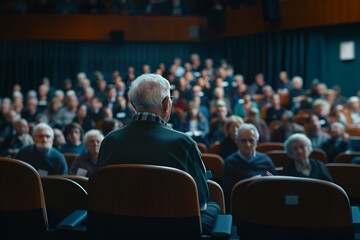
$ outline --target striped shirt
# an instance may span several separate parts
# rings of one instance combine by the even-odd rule
[[[168,124],[161,118],[157,115],[153,113],[147,112],[139,112],[138,114],[137,112],[133,118],[133,121],[151,121],[159,123],[166,126],[171,129],[172,129],[170,125]]]

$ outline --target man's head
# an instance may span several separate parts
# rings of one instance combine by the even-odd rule
[[[28,123],[25,119],[21,118],[19,120],[15,121],[14,126],[14,128],[16,132],[18,135],[22,135],[28,133],[29,133],[29,128]]]
[[[279,75],[280,79],[283,83],[287,83],[288,81],[288,75],[286,71],[281,71]]]
[[[53,130],[48,124],[44,123],[40,123],[36,125],[35,125],[33,129],[32,136],[33,134],[33,139],[37,149],[44,152],[50,149],[51,149],[53,142],[54,136],[54,132]]]
[[[345,128],[343,124],[339,122],[335,122],[331,124],[330,129],[330,136],[335,139],[343,136],[345,132]]]
[[[134,80],[129,91],[129,95],[131,103],[136,110],[142,112],[146,111],[153,112],[159,115],[163,120],[168,121],[171,111],[171,104],[172,104],[170,96],[170,85],[168,81],[160,75],[152,74],[143,74]]]
[[[259,86],[263,86],[265,84],[264,75],[261,73],[259,73],[255,75],[255,80],[257,85]]]
[[[237,144],[240,151],[246,158],[251,159],[256,150],[257,143],[259,138],[259,133],[256,127],[252,124],[244,123],[239,128],[237,132],[236,138],[237,140]]]
[[[303,85],[303,79],[299,76],[295,76],[292,80],[292,84],[294,89],[301,89]]]
[[[93,130],[88,131],[84,136],[84,140],[85,146],[89,151],[92,154],[98,154],[99,152],[101,141],[102,141],[104,137],[102,133],[98,130],[93,129]]]

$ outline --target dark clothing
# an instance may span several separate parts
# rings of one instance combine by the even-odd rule
[[[326,153],[328,158],[328,162],[330,163],[334,161],[335,157],[340,153],[347,151],[349,146],[348,142],[346,142],[341,139],[335,139],[331,138],[322,145],[321,147]]]
[[[304,133],[304,128],[300,125],[296,123],[292,123],[287,126],[281,125],[276,126],[274,131],[271,135],[271,141],[274,142],[283,142],[291,135],[295,133]]]
[[[276,109],[273,107],[269,107],[266,112],[266,120],[265,120],[267,124],[270,124],[272,121],[277,120],[281,120],[281,117],[284,112],[284,108],[282,106],[280,109]]]
[[[93,129],[94,125],[94,122],[91,117],[87,115],[85,118],[84,118],[82,123],[80,122],[78,117],[75,117],[73,121],[73,122],[78,123],[81,125],[85,133],[86,132],[92,129]]]
[[[226,202],[228,207],[228,205],[230,198],[232,189],[236,183],[242,180],[259,175],[264,176],[267,171],[275,175],[276,173],[275,166],[271,159],[265,154],[260,152],[256,151],[256,155],[249,161],[245,159],[243,159],[240,155],[238,151],[229,156],[225,161],[223,169],[223,188]]]
[[[88,151],[85,147],[84,143],[81,143],[81,144],[77,146],[71,145],[71,144],[67,142],[68,143],[63,144],[59,149],[60,152],[63,153],[69,153],[82,154],[87,152]]]
[[[283,173],[283,175],[289,176],[300,177],[311,178],[323,180],[330,181],[332,182],[333,180],[328,170],[325,165],[325,164],[320,161],[309,159],[309,162],[311,167],[311,171],[309,176],[303,174],[299,172],[297,172],[295,162],[292,162],[284,166]]]
[[[34,167],[37,171],[42,170],[47,171],[48,175],[64,175],[68,174],[68,169],[66,161],[64,156],[60,152],[53,148],[51,148],[48,152],[44,153],[39,151],[34,144],[21,148],[15,158],[23,161],[28,163]]]
[[[253,124],[256,127],[259,132],[260,135],[258,143],[269,142],[270,140],[270,132],[269,128],[264,120],[260,119],[257,119],[253,122],[247,121],[245,122]]]
[[[131,122],[123,128],[113,131],[106,136],[102,142],[97,162],[97,168],[113,164],[148,164],[173,167],[184,171],[190,174],[194,179],[197,185],[200,207],[203,207],[209,197],[209,193],[205,171],[200,152],[195,141],[185,134],[171,129],[164,124],[150,120],[155,115],[148,115],[138,120],[139,114],[137,114]]]
[[[75,159],[70,168],[69,173],[71,175],[77,175],[79,169],[83,169],[87,171],[86,175],[84,176],[89,177],[96,169],[96,161],[91,160],[90,153],[85,153],[75,158]]]
[[[229,156],[239,150],[236,144],[231,138],[230,136],[227,136],[224,140],[220,142],[220,152],[219,154],[224,160]]]

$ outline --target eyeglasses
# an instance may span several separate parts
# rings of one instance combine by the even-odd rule
[[[175,101],[174,100],[174,96],[169,96],[171,102]],[[164,98],[162,102],[163,104],[164,102],[168,96]]]

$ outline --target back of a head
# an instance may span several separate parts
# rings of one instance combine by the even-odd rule
[[[134,80],[132,84],[130,89],[129,94],[130,99],[136,110],[161,109],[163,99],[170,94],[170,85],[168,81],[160,75],[154,74],[143,74]]]

